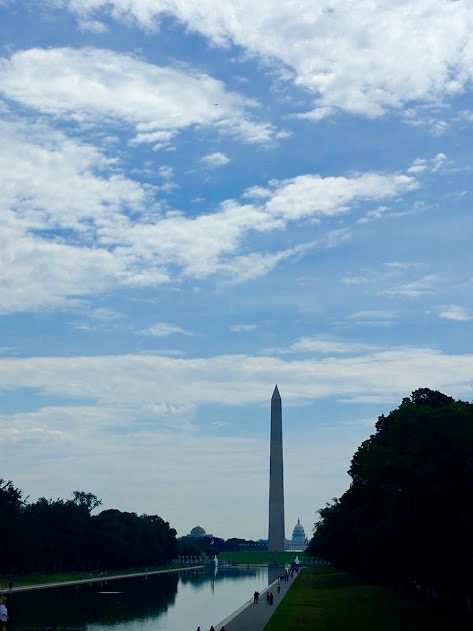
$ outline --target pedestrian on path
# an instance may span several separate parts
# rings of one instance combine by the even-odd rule
[[[3,596],[0,599],[0,630],[2,631],[6,631],[7,627],[8,615],[8,613],[6,605],[6,598],[7,597]]]
[[[277,590],[278,594],[280,593],[280,589],[281,589],[280,585],[278,584]]]

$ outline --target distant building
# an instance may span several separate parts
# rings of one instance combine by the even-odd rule
[[[191,531],[186,537],[195,538],[212,538],[213,536],[212,534],[208,534],[201,526],[195,526]]]
[[[285,551],[296,551],[300,552],[305,550],[308,545],[308,541],[303,527],[300,523],[300,519],[299,519],[293,530],[292,539],[285,542]]]
[[[239,551],[264,551],[268,550],[268,540],[263,540],[261,539],[257,541],[249,541],[243,542],[239,544]]]

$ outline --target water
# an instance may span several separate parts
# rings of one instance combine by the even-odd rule
[[[198,624],[205,631],[212,625],[216,625],[245,602],[251,599],[255,590],[261,591],[273,577],[269,576],[267,567],[253,567],[248,569],[233,568],[214,570],[189,570],[184,572],[110,581],[105,584],[92,584],[12,594],[8,596],[8,607],[11,620],[9,631],[57,630],[106,631],[114,630],[141,631],[196,631]]]

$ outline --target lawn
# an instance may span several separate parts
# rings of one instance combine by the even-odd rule
[[[437,612],[422,604],[413,603],[383,588],[360,583],[349,575],[329,568],[304,569],[289,590],[266,627],[265,631],[345,631],[465,631],[471,627],[440,616]]]
[[[49,574],[35,573],[15,576],[13,580],[13,586],[15,587],[46,584],[87,579],[88,578],[98,578],[101,573],[77,572],[63,572],[61,573]],[[115,576],[132,574],[137,573],[144,572],[144,567],[139,568],[107,571],[105,578]],[[148,569],[148,571],[171,569],[182,567],[179,565],[170,564]],[[10,578],[0,578],[0,585],[8,589],[8,585]]]
[[[244,551],[240,552],[219,552],[219,561],[225,560],[233,563],[246,564],[265,564],[274,563],[282,564],[294,562],[297,555],[302,562],[304,555],[302,552],[280,552],[258,551]]]

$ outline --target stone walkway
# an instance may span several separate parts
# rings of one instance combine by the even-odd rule
[[[71,580],[61,582],[37,584],[15,587],[11,590],[6,588],[2,591],[6,595],[12,593],[36,590],[41,589],[55,588],[81,584],[100,583],[106,583],[113,580],[143,576],[149,576],[159,574],[164,574],[174,572],[184,571],[203,568],[203,564],[196,566],[186,566],[179,568],[172,568],[161,570],[134,573],[121,575],[103,576],[99,577],[95,576],[83,579]]]
[[[223,625],[226,631],[263,631],[266,625],[290,587],[299,575],[295,574],[292,580],[280,582],[281,588],[280,594],[277,593],[277,586],[278,582],[276,581],[263,590],[260,595],[259,603],[255,605],[252,598],[243,605],[224,620],[217,625],[214,625],[215,631],[219,631]],[[266,594],[269,590],[274,596],[274,601],[272,607],[266,603]]]

